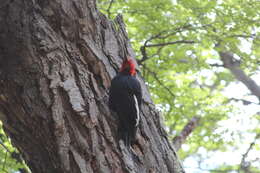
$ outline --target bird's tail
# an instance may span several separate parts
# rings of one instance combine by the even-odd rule
[[[137,128],[135,127],[131,128],[133,129],[129,129],[125,130],[121,137],[121,140],[122,138],[124,142],[127,147],[129,147],[133,144],[135,143],[136,135]]]

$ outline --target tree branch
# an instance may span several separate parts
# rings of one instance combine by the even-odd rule
[[[187,20],[187,23],[180,27],[176,28],[172,31],[168,31],[166,30],[162,31],[159,33],[155,35],[150,37],[150,38],[145,41],[144,45],[140,47],[140,50],[143,56],[141,60],[138,61],[138,65],[139,64],[152,57],[148,57],[146,51],[146,47],[158,47],[165,46],[173,44],[182,43],[186,43],[190,44],[195,43],[194,41],[190,41],[184,40],[177,41],[165,43],[153,44],[148,45],[148,41],[149,42],[155,39],[163,39],[170,38],[168,37],[178,34],[176,33],[180,33],[186,30],[195,30],[203,28],[210,27],[213,25],[211,24],[207,24],[200,26],[194,26],[190,24],[186,24],[189,22]]]
[[[169,33],[169,31],[165,30],[167,31],[162,31],[159,33],[153,36],[152,36],[144,42],[144,45],[140,47],[140,50],[143,56],[142,59],[138,61],[138,64],[140,64],[149,58],[151,58],[147,56],[146,49],[148,42],[149,42],[155,39],[165,39],[171,36],[176,35],[176,34],[181,32],[193,26],[191,24],[187,24],[185,25],[174,29],[174,31]],[[164,34],[166,33],[166,35],[162,35]],[[166,45],[161,45],[164,46]],[[152,47],[154,46],[149,46]],[[175,42],[174,44],[176,44]],[[159,47],[161,47],[160,45]]]
[[[219,52],[220,57],[224,64],[224,67],[230,70],[233,75],[240,81],[250,90],[252,94],[256,96],[259,100],[260,102],[260,87],[256,84],[257,83],[253,80],[248,76],[247,76],[243,70],[241,70],[239,63],[236,61],[232,53],[228,52]]]
[[[3,167],[2,170],[6,172],[7,172],[5,169],[7,156],[7,151],[5,154]]]
[[[182,130],[179,135],[174,137],[173,142],[174,146],[177,152],[181,147],[181,146],[185,141],[187,138],[198,125],[201,118],[202,117],[196,116],[194,116],[185,126]]]
[[[163,43],[153,44],[146,45],[146,47],[158,47],[170,45],[182,43],[188,44],[192,44],[196,42],[195,41],[185,40],[180,40],[176,41]]]
[[[112,7],[112,5],[114,2],[114,0],[110,0],[110,1],[107,11],[106,9],[108,16],[108,18],[111,18],[111,12],[110,11]]]
[[[243,34],[236,34],[232,35],[228,35],[227,37],[234,37],[247,38],[254,38],[258,36],[255,34],[251,34],[247,35]]]
[[[212,67],[225,67],[223,65],[215,63],[211,64],[208,64]]]
[[[249,172],[249,170],[248,170],[250,166],[250,165],[246,160],[247,156],[248,158],[248,153],[251,151],[254,146],[257,139],[260,138],[260,134],[257,134],[253,142],[251,143],[250,144],[248,148],[244,154],[243,153],[240,165],[241,170],[246,171],[244,172]]]
[[[196,116],[194,116],[185,126],[181,132],[178,136],[174,137],[173,142],[174,146],[177,152],[181,147],[181,146],[185,141],[187,138],[198,125],[200,120],[200,117]],[[156,73],[152,71],[148,68],[145,66],[142,67],[147,70],[149,74],[151,74],[156,81],[174,98],[176,97],[174,93],[166,86],[163,83],[156,74]]]
[[[151,47],[160,47],[160,48],[165,46],[177,44],[181,44],[183,43],[187,44],[191,44],[195,43],[195,41],[185,40],[180,40],[176,41],[168,42],[164,43],[152,44],[147,44],[147,40],[144,45],[140,47],[140,52],[141,50],[142,56],[143,56],[141,60],[138,61],[138,64],[140,64],[149,58],[147,55],[146,48]]]
[[[166,86],[163,84],[163,83],[156,74],[156,73],[152,71],[148,68],[145,66],[142,67],[147,70],[149,74],[151,74],[153,77],[159,84],[160,85],[174,98],[176,97],[174,93]]]
[[[229,100],[239,101],[243,101],[241,102],[245,105],[254,104],[256,105],[260,105],[260,103],[257,103],[249,101],[244,99],[230,98]]]
[[[141,52],[143,57],[142,58],[142,59],[137,61],[138,63],[139,64],[140,64],[144,61],[148,59],[147,52],[146,51],[146,47],[149,41],[153,40],[154,39],[159,38],[162,34],[166,32],[167,31],[163,31],[159,33],[153,36],[152,36],[144,42],[144,45],[140,47],[140,52]]]
[[[12,153],[4,144],[0,139],[0,146],[1,144],[3,148],[10,154],[12,154]]]
[[[139,65],[143,63],[142,62],[146,61],[148,58],[146,51],[146,46],[142,46],[140,47],[140,51],[142,54],[142,59],[137,61]]]

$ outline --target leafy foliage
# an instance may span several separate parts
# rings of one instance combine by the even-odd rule
[[[260,39],[259,35],[260,29],[260,15],[258,11],[260,4],[259,0],[159,0],[98,0],[99,10],[113,19],[119,13],[123,13],[131,43],[136,51],[143,75],[151,92],[152,97],[158,108],[162,112],[169,135],[173,137],[179,134],[192,117],[197,116],[201,117],[199,125],[191,134],[179,152],[182,159],[187,160],[191,157],[198,158],[198,162],[212,155],[215,151],[240,151],[241,155],[245,153],[245,149],[241,150],[241,144],[248,146],[253,139],[248,140],[247,136],[255,137],[260,133],[259,126],[260,122],[259,113],[244,117],[238,115],[247,114],[240,109],[241,105],[233,102],[224,92],[230,85],[234,84],[235,79],[223,66],[218,51],[229,51],[234,53],[242,69],[250,76],[259,73]],[[5,172],[13,172],[25,166],[12,158],[10,153],[17,152],[11,146],[8,139],[1,130],[1,143],[8,148],[9,152],[4,148],[0,152],[1,164]],[[229,172],[236,171],[245,172],[240,163],[231,165],[226,163],[221,165],[205,166],[210,170],[205,170],[198,165],[201,172]],[[251,156],[251,160],[247,157],[245,163],[250,163],[247,169],[254,173],[260,169],[256,158]],[[232,125],[246,120],[251,127],[235,129]],[[255,142],[252,148],[255,152],[260,152],[259,142]],[[230,122],[227,128],[226,122]],[[205,151],[202,157],[201,151]]]
[[[157,106],[161,111],[165,120],[166,128],[171,137],[177,136],[193,116],[200,116],[201,118],[199,125],[192,133],[185,143],[185,147],[179,153],[183,159],[193,156],[199,155],[199,151],[203,148],[207,151],[227,151],[237,147],[241,143],[242,136],[250,134],[252,137],[260,133],[256,131],[257,125],[251,126],[248,130],[233,131],[226,126],[224,128],[221,124],[232,119],[242,112],[232,100],[232,98],[226,96],[224,91],[236,80],[224,66],[219,56],[219,51],[228,51],[233,53],[241,67],[249,76],[259,73],[259,47],[260,39],[259,34],[260,30],[259,27],[260,15],[257,10],[260,6],[260,2],[256,0],[230,0],[226,1],[218,0],[164,0],[160,1],[152,0],[115,0],[109,1],[99,0],[99,9],[113,19],[119,13],[123,13],[124,19],[126,23],[130,40],[137,53],[137,58],[142,69],[142,73],[152,94],[153,99]],[[220,165],[216,170],[223,171],[240,170],[239,162],[237,165]],[[259,120],[255,117],[250,120],[256,121],[259,126]],[[258,169],[253,166],[249,169]],[[227,134],[231,134],[227,140]],[[216,172],[214,169],[209,172]],[[255,147],[254,150],[260,150]],[[210,155],[204,157],[210,157]]]
[[[1,146],[0,155],[0,166],[1,164],[0,172],[13,173],[19,171],[26,171],[27,169],[27,168],[21,156],[18,151],[14,148],[12,146],[9,139],[8,138],[5,134],[3,130],[1,122],[0,123],[0,148]]]

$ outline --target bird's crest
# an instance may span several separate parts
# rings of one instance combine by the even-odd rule
[[[124,60],[120,69],[120,72],[126,72],[133,76],[137,75],[136,74],[135,64],[133,59],[131,57],[127,56],[128,57]]]

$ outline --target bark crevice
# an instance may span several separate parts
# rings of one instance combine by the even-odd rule
[[[0,10],[0,26],[6,26],[0,28],[0,116],[5,130],[12,140],[13,144],[19,149],[32,172],[42,173],[46,172],[65,173],[83,173],[87,172],[122,173],[158,172],[167,173],[181,173],[183,169],[174,151],[165,137],[165,133],[161,127],[158,112],[154,111],[148,90],[139,75],[138,79],[141,83],[144,95],[141,116],[142,123],[138,132],[138,143],[133,146],[136,157],[117,139],[117,115],[109,110],[107,100],[108,89],[111,81],[126,54],[134,57],[134,53],[128,40],[122,17],[117,17],[115,21],[110,21],[96,9],[96,5],[94,0],[83,1],[79,0],[48,0],[44,1],[22,0],[15,1],[4,10]]]

